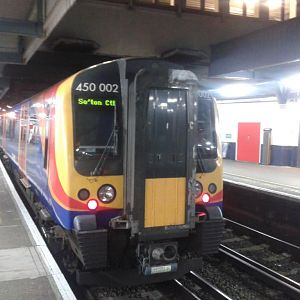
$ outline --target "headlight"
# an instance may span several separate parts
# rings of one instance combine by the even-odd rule
[[[202,192],[203,191],[203,187],[201,183],[198,181],[196,181],[195,186],[195,194],[196,198],[198,198]]]
[[[115,199],[116,195],[116,191],[114,187],[110,185],[102,185],[98,190],[97,195],[99,200],[104,203],[109,203],[113,201]]]

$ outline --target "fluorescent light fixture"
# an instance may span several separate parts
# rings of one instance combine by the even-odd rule
[[[10,109],[11,108],[13,107],[9,105],[6,105],[6,107]]]
[[[280,8],[282,4],[282,1],[280,0],[269,0],[264,3],[269,7],[270,10],[274,10]]]
[[[254,5],[258,3],[258,0],[245,0],[244,3],[245,1],[246,5]]]
[[[166,103],[162,103],[159,105],[161,109],[167,108],[168,106],[168,104]]]
[[[169,103],[176,103],[177,102],[177,98],[168,98],[167,101]]]
[[[16,117],[16,113],[14,112],[11,112],[7,113],[7,116],[12,119],[15,119]]]
[[[216,90],[216,91],[220,96],[228,98],[235,98],[244,97],[249,95],[253,93],[255,89],[255,86],[250,84],[238,83],[236,84],[229,84],[222,87]]]
[[[248,98],[231,100],[218,100],[217,98],[217,104],[224,104],[241,103],[249,103],[266,102],[273,102],[277,103],[278,101],[277,97],[273,96],[269,96],[271,97],[257,98]]]
[[[294,74],[294,75],[287,77],[279,81],[285,87],[293,91],[300,91],[300,74]]]

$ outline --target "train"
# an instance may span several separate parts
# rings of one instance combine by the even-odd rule
[[[180,277],[202,266],[203,256],[216,253],[222,237],[224,222],[222,214],[223,189],[222,174],[222,158],[217,111],[214,99],[202,89],[195,74],[179,65],[159,59],[125,58],[102,63],[83,70],[40,93],[15,105],[9,110],[0,114],[0,142],[2,161],[24,195],[48,243],[61,258],[67,268],[75,276],[79,285],[125,286],[164,281]]]

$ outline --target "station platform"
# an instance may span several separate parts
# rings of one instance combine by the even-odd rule
[[[11,182],[0,160],[0,299],[7,300],[41,300],[66,299],[71,300],[76,299],[65,278],[52,256],[43,239]]]
[[[254,189],[277,194],[291,198],[300,200],[300,168],[277,166],[263,165],[232,160],[224,159],[224,181],[241,185]]]

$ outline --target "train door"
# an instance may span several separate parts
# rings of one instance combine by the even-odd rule
[[[259,163],[260,145],[260,123],[238,123],[238,129],[237,152],[237,160],[246,161],[248,162]]]
[[[19,137],[18,158],[18,162],[21,170],[24,172],[26,171],[26,167],[27,147],[27,143],[29,128],[29,117],[28,113],[29,109],[29,105],[30,104],[26,103],[21,105],[20,120],[20,130]]]
[[[186,145],[187,129],[186,92],[178,89],[151,89],[149,92],[149,99],[147,112],[146,153],[146,161],[145,166],[146,170],[145,185],[145,227],[151,227],[185,224],[186,184]]]
[[[128,212],[137,225],[131,232],[139,232],[141,236],[157,234],[171,234],[184,236],[188,235],[188,228],[194,228],[193,218],[195,203],[191,191],[191,183],[194,175],[195,167],[193,152],[195,129],[193,125],[195,118],[194,105],[191,91],[185,88],[180,88],[180,81],[176,81],[176,87],[172,87],[172,83],[168,82],[170,70],[166,68],[148,68],[137,73],[135,81],[129,88],[127,159],[126,173],[126,195]],[[168,225],[169,231],[161,230]]]

